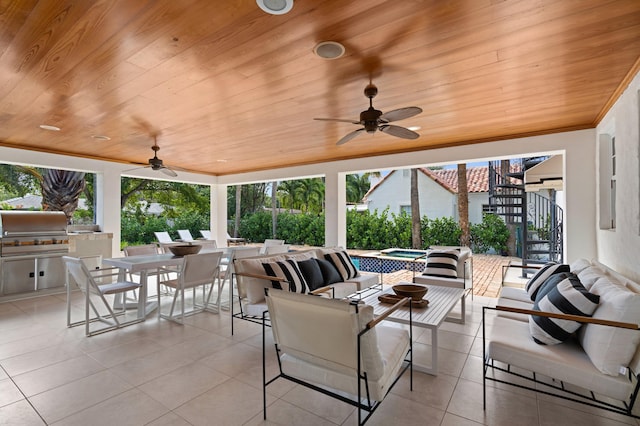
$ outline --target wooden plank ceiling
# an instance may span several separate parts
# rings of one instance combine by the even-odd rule
[[[254,0],[44,0],[0,0],[0,145],[144,165],[152,155],[153,135],[158,135],[159,157],[172,167],[216,175],[472,143],[512,137],[594,127],[623,89],[630,75],[638,70],[640,46],[640,0],[425,0],[421,1],[373,0],[296,0],[292,12],[277,17],[260,11]],[[401,139],[383,133],[363,134],[344,145],[335,146],[340,137],[360,127],[351,123],[314,121],[313,117],[333,117],[356,120],[369,104],[362,91],[371,78],[380,91],[372,104],[383,112],[406,106],[420,106],[424,113],[396,124],[420,127],[418,140]],[[333,60],[319,59],[312,51],[317,42],[335,40],[347,47],[344,57]],[[60,127],[59,133],[40,129],[40,124]],[[102,134],[111,140],[95,139]]]

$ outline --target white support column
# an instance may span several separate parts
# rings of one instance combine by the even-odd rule
[[[101,231],[113,234],[112,247],[112,257],[117,256],[120,251],[121,227],[121,211],[120,207],[121,189],[121,179],[120,172],[107,167],[103,172],[97,173],[95,192],[96,202],[96,222],[100,227]]]
[[[325,246],[329,247],[334,246],[342,246],[346,248],[347,239],[346,238],[346,174],[333,172],[325,175]]]
[[[219,247],[227,247],[227,185],[223,184],[217,184],[211,186],[211,225],[212,237],[216,240]]]

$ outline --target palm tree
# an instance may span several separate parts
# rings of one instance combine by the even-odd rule
[[[278,189],[278,194],[280,198],[281,204],[282,207],[287,208],[292,212],[298,206],[299,202],[299,180],[289,180],[280,183]]]
[[[304,212],[309,212],[320,213],[322,210],[322,204],[324,197],[324,192],[325,188],[324,184],[320,178],[313,178],[309,179],[303,179],[299,181],[298,191],[301,203],[301,210]]]
[[[36,178],[40,182],[42,197],[42,208],[46,211],[61,211],[65,213],[68,224],[72,223],[73,214],[77,208],[79,198],[85,187],[85,173],[67,170],[47,169],[41,174],[35,167],[22,167],[22,169]]]
[[[362,175],[356,174],[350,174],[346,176],[346,198],[347,202],[352,203],[357,203],[361,202],[364,196],[368,190],[370,184],[369,180],[369,176]]]
[[[470,246],[469,210],[467,175],[467,171],[466,164],[458,164],[457,167],[458,189],[458,205],[459,223],[461,231],[460,242],[461,246]]]
[[[412,235],[412,248],[417,249],[422,249],[421,226],[421,222],[419,201],[418,180],[418,168],[412,168],[410,176],[411,178],[411,193],[410,197],[411,203]]]

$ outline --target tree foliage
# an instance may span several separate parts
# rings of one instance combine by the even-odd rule
[[[210,187],[206,185],[196,185],[177,182],[172,182],[133,178],[122,178],[121,183],[121,200],[123,208],[121,218],[121,240],[123,246],[129,245],[146,244],[156,241],[154,231],[168,231],[173,238],[178,238],[177,229],[188,229],[194,237],[199,236],[199,230],[210,229]],[[154,202],[161,206],[161,211],[158,215],[149,213]]]

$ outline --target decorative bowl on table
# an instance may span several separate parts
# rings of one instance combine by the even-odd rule
[[[202,246],[197,244],[180,244],[178,245],[174,245],[168,246],[169,250],[176,256],[181,256],[193,254],[197,254],[201,250]]]
[[[428,287],[422,285],[412,284],[398,284],[391,287],[398,296],[406,297],[410,297],[414,301],[420,301],[424,297],[428,290]]]

